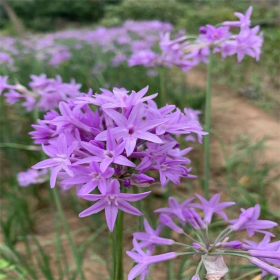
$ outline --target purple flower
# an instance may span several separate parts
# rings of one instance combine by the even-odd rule
[[[24,172],[19,172],[17,175],[17,180],[20,186],[22,187],[26,187],[30,185],[31,184],[38,184],[43,183],[47,181],[47,174],[46,170],[43,170],[39,171],[30,169]]]
[[[254,58],[258,61],[260,57],[262,42],[263,44],[263,38],[262,34],[258,34],[260,27],[258,26],[253,27],[255,28],[243,30],[243,31],[235,37],[235,40],[229,40],[222,44],[221,48],[222,48],[221,52],[224,57],[231,55],[237,54],[237,58],[238,62],[242,61],[245,55],[248,55]]]
[[[114,169],[112,168],[107,168],[103,170],[102,171],[98,163],[94,161],[90,163],[88,169],[87,167],[79,166],[75,166],[71,167],[71,171],[72,169],[74,173],[74,176],[70,178],[66,179],[61,182],[63,184],[70,185],[83,184],[79,191],[79,194],[88,194],[91,192],[98,186],[99,191],[103,194],[106,193],[106,179],[107,179],[111,178],[114,174]]]
[[[233,27],[247,28],[248,27],[251,25],[251,21],[250,19],[253,9],[253,8],[251,5],[243,16],[243,14],[238,12],[234,13],[235,16],[239,18],[239,21],[227,21],[223,22],[223,25]]]
[[[155,163],[161,159],[162,159],[165,154],[171,151],[173,151],[172,149],[176,144],[178,142],[173,141],[168,143],[167,143],[160,145],[161,144],[151,143],[146,143],[146,147],[145,151],[139,152],[134,152],[131,156],[136,158],[140,157],[141,158],[142,157],[141,163],[135,168],[138,170],[144,170],[148,169]]]
[[[198,194],[195,195],[198,197],[201,202],[201,204],[197,203],[193,203],[189,206],[191,206],[195,208],[202,209],[204,213],[204,222],[209,223],[207,224],[211,223],[212,217],[214,213],[216,213],[222,217],[223,219],[227,221],[228,219],[226,213],[222,210],[225,208],[231,206],[235,204],[234,202],[225,202],[219,203],[220,199],[220,194],[216,194],[208,201],[204,198]]]
[[[111,232],[113,231],[117,215],[119,210],[126,212],[130,214],[139,216],[143,214],[137,209],[129,204],[127,201],[137,201],[142,199],[149,195],[151,191],[138,194],[128,194],[120,192],[120,185],[117,179],[113,179],[107,186],[106,192],[103,194],[97,195],[99,194],[86,194],[78,195],[83,199],[91,201],[98,201],[93,205],[79,214],[79,217],[85,217],[99,212],[105,209],[105,214],[108,227]]]
[[[188,208],[190,203],[195,199],[193,198],[191,198],[186,200],[180,204],[175,198],[171,197],[168,198],[169,208],[160,208],[154,211],[156,213],[162,213],[166,214],[171,217],[175,217],[179,220],[182,225],[185,225],[186,220],[183,214],[183,209],[184,209]]]
[[[136,278],[139,275],[141,275],[141,279],[144,279],[146,275],[149,275],[149,271],[148,269],[151,264],[153,264],[173,259],[177,257],[177,254],[174,252],[167,253],[153,256],[150,256],[148,252],[146,253],[142,250],[135,238],[133,240],[134,249],[136,252],[132,251],[128,251],[126,252],[128,256],[132,258],[136,263],[139,263],[137,265],[133,267],[128,276],[128,280],[132,280]]]
[[[174,244],[174,240],[170,239],[164,238],[159,237],[162,227],[162,225],[159,225],[154,231],[151,227],[146,219],[144,219],[144,227],[146,232],[136,232],[133,234],[134,238],[141,241],[140,247],[142,248],[145,247],[149,250],[150,253],[152,253],[154,249],[155,245],[170,245]]]
[[[144,108],[141,104],[134,107],[129,116],[128,119],[121,114],[114,110],[105,110],[106,114],[107,114],[114,120],[118,127],[113,127],[111,130],[113,135],[118,139],[122,139],[125,143],[125,149],[128,157],[131,155],[135,148],[137,139],[141,139],[149,141],[156,143],[162,143],[162,140],[156,135],[147,131],[153,128],[159,124],[163,122],[163,120],[159,119],[143,121]],[[95,140],[106,141],[107,139],[107,132],[104,131],[96,136]]]
[[[267,220],[258,220],[260,215],[260,205],[256,205],[246,210],[245,209],[241,209],[242,213],[239,217],[240,218],[236,219],[230,221],[232,230],[235,231],[246,229],[249,237],[253,236],[255,232],[258,232],[273,236],[273,234],[263,230],[265,229],[269,229],[274,227],[277,226],[277,223]]]
[[[48,79],[46,74],[42,74],[38,76],[34,75],[30,75],[31,80],[32,80],[29,84],[29,85],[31,88],[42,89],[49,85],[52,82],[54,82],[54,79]]]
[[[160,177],[161,186],[164,187],[169,181],[169,180],[178,185],[180,185],[180,177],[191,178],[196,178],[196,176],[188,173],[192,170],[181,165],[181,164],[185,164],[185,161],[175,160],[169,160],[165,158],[167,157],[164,157],[158,161],[156,166],[153,168],[159,171]]]
[[[245,240],[246,244],[243,244],[242,248],[246,250],[261,250],[276,251],[280,249],[280,241],[275,241],[277,242],[270,243],[271,239],[271,235],[270,234],[266,234],[261,242],[257,243],[253,241],[247,240]]]
[[[251,257],[248,259],[252,262],[251,263],[260,268],[266,272],[267,272],[278,277],[280,277],[280,269],[279,269],[268,264],[255,257]]]
[[[202,220],[198,213],[192,208],[190,209],[183,209],[183,215],[186,221],[196,230],[201,229],[203,229],[208,228]]]
[[[194,275],[191,279],[192,280],[200,280],[200,277],[198,275]]]
[[[46,146],[42,145],[44,152],[51,158],[42,161],[33,166],[32,168],[37,169],[43,169],[47,168],[52,167],[51,171],[50,184],[52,189],[55,185],[56,180],[59,170],[63,170],[67,172],[69,176],[74,176],[74,175],[73,171],[69,168],[69,165],[71,165],[71,161],[70,156],[77,146],[77,142],[73,142],[70,146],[68,146],[66,138],[64,134],[62,134],[51,144],[53,145]]]
[[[212,43],[225,40],[231,37],[231,33],[229,33],[229,28],[224,26],[217,27],[210,25],[206,25],[205,27],[201,27],[200,30],[200,38],[207,42],[211,42]]]
[[[87,163],[92,161],[93,160],[97,162],[100,162],[100,168],[102,172],[104,172],[108,166],[112,163],[125,166],[135,167],[136,165],[125,157],[126,156],[120,155],[123,153],[125,146],[125,142],[119,143],[121,144],[116,144],[116,142],[114,138],[111,133],[111,129],[109,128],[108,127],[107,132],[106,149],[102,149],[96,145],[90,143],[84,142],[80,143],[83,147],[84,148],[95,156],[87,157],[75,163],[78,164]]]
[[[246,240],[245,239],[246,244],[243,244],[242,249],[247,250],[259,251],[280,252],[280,241],[273,242],[269,242],[271,241],[271,236],[269,235],[265,235],[265,236],[261,242],[257,243],[252,241]],[[261,259],[261,260],[280,266],[280,261],[273,258],[270,258],[270,256],[262,258]]]
[[[4,90],[7,89],[15,89],[15,86],[12,86],[7,83],[8,77],[9,76],[0,76],[0,96]]]
[[[131,56],[128,61],[129,68],[130,67],[138,65],[142,65],[146,67],[155,67],[157,64],[157,60],[159,57],[160,56],[156,53],[150,50],[142,50],[131,55]]]

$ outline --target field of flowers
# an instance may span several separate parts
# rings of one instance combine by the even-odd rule
[[[228,20],[214,25],[210,22],[191,33],[167,22],[156,20],[127,20],[116,26],[101,26],[70,29],[43,34],[27,33],[20,36],[1,36],[0,54],[1,134],[0,152],[1,162],[1,238],[0,279],[46,280],[145,279],[171,280],[230,279],[280,279],[279,203],[280,199],[279,178],[279,139],[274,139],[280,126],[275,119],[280,103],[279,96],[263,95],[264,88],[269,87],[273,93],[279,91],[277,52],[272,47],[279,37],[279,30],[266,30],[250,21],[254,9],[248,6],[246,10],[237,12]],[[237,132],[248,120],[242,117],[242,109],[234,116],[227,101],[245,103],[245,112],[253,107],[254,118],[265,116],[263,134],[253,123],[248,133]],[[270,112],[272,116],[255,107],[251,100]],[[267,140],[273,147],[273,153],[266,146]],[[218,101],[222,103],[222,111],[217,110]],[[241,118],[242,123],[229,121]],[[232,91],[243,97],[231,96]],[[222,126],[228,135],[220,133]]]

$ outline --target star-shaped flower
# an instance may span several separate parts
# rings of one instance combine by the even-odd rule
[[[162,143],[162,141],[157,135],[152,133],[148,131],[164,121],[164,120],[160,119],[156,119],[143,121],[144,113],[144,108],[141,104],[134,107],[129,115],[128,119],[123,115],[116,111],[111,109],[105,110],[106,114],[108,114],[116,124],[118,126],[111,129],[111,130],[116,139],[122,139],[125,143],[125,149],[128,157],[130,156],[134,150],[136,146],[136,140],[141,139],[156,143]],[[107,131],[104,131],[97,135],[95,139],[101,141],[107,141]]]
[[[70,157],[73,152],[79,143],[75,142],[74,142],[69,146],[68,147],[67,140],[64,134],[62,134],[54,141],[53,141],[51,145],[46,146],[42,145],[42,147],[44,151],[47,155],[51,157],[50,159],[47,159],[40,162],[33,166],[32,168],[37,169],[43,169],[47,168],[52,167],[50,181],[50,185],[52,189],[55,185],[56,180],[59,170],[63,170],[67,172],[69,176],[74,176],[74,175],[73,171],[69,168],[69,165],[71,165]]]
[[[123,153],[125,146],[125,142],[123,142],[119,144],[117,144],[111,132],[110,128],[107,129],[107,134],[106,149],[101,148],[96,145],[86,142],[82,142],[81,145],[88,151],[94,155],[94,156],[87,157],[83,159],[76,162],[75,165],[78,164],[87,163],[93,161],[100,162],[100,168],[103,173],[111,163],[113,163],[125,166],[135,167],[135,164],[126,158],[125,156],[121,155]]]
[[[155,245],[172,245],[175,241],[171,239],[163,238],[159,237],[159,235],[163,226],[160,224],[155,230],[151,227],[146,219],[144,219],[144,227],[146,232],[137,232],[133,233],[133,236],[138,240],[143,241],[138,245],[142,248],[147,248],[147,250],[151,253],[154,251]]]
[[[186,220],[183,214],[183,209],[189,208],[188,207],[188,206],[194,199],[195,198],[190,198],[186,200],[180,204],[175,198],[171,197],[168,198],[169,207],[164,208],[160,208],[154,211],[156,213],[163,213],[168,215],[172,217],[176,217],[180,222],[183,226],[184,224],[185,226]]]
[[[226,213],[222,210],[227,207],[231,206],[235,204],[235,202],[225,202],[219,203],[220,199],[220,194],[216,194],[208,201],[204,198],[198,194],[196,194],[197,198],[201,201],[201,204],[197,203],[192,203],[190,206],[195,208],[202,209],[204,213],[204,222],[209,224],[211,222],[213,214],[215,213],[221,216],[224,220],[228,220]]]
[[[274,236],[272,233],[262,230],[265,229],[269,229],[274,227],[278,225],[277,223],[267,220],[258,220],[260,216],[260,205],[258,204],[246,210],[245,209],[241,209],[242,212],[238,219],[231,220],[230,223],[232,224],[231,228],[234,232],[235,231],[246,229],[249,237],[253,236],[255,232],[258,232],[263,233],[267,235]]]
[[[136,278],[139,275],[141,275],[141,279],[145,279],[145,275],[149,275],[149,266],[156,263],[165,261],[173,259],[177,257],[177,254],[174,252],[167,253],[153,256],[149,255],[149,252],[144,252],[139,245],[135,238],[133,240],[134,249],[136,252],[132,251],[128,251],[126,252],[128,256],[132,258],[134,261],[138,263],[137,265],[133,267],[128,276],[128,280],[132,280]]]
[[[111,232],[113,231],[117,215],[119,210],[126,212],[130,214],[139,216],[143,215],[138,209],[130,205],[127,201],[131,202],[140,200],[146,197],[150,194],[150,191],[138,194],[134,194],[122,193],[120,191],[120,185],[117,179],[113,179],[109,184],[106,189],[106,193],[102,194],[96,194],[78,195],[83,199],[91,201],[98,201],[93,205],[79,214],[79,217],[85,217],[99,212],[105,209],[105,214],[108,227]]]
[[[93,161],[94,162],[91,162],[88,168],[83,166],[73,166],[72,169],[74,172],[75,177],[68,178],[62,181],[61,183],[65,185],[72,185],[83,184],[83,185],[79,191],[79,194],[88,194],[91,192],[98,186],[99,191],[102,193],[106,193],[106,179],[108,179],[112,177],[114,173],[114,169],[109,167],[102,171],[98,163]]]

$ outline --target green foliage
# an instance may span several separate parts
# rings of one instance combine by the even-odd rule
[[[22,1],[14,0],[9,0],[10,5],[23,22],[25,26],[33,30],[43,32],[53,30],[66,22],[91,23],[98,21],[103,16],[105,5],[112,3],[116,3],[119,1],[103,1],[99,0],[95,1],[89,0],[78,1],[68,0],[59,1],[53,0],[20,0]],[[4,20],[2,24],[4,28],[8,22],[6,13],[3,13]]]
[[[105,18],[106,20],[112,18],[118,18],[123,21],[127,19],[142,20],[153,20],[151,19],[165,21],[175,24],[179,18],[181,18],[184,14],[184,10],[186,9],[186,5],[182,4],[175,0],[156,0],[150,1],[146,0],[142,1],[136,0],[123,0],[120,5],[110,5],[106,7],[106,13]]]

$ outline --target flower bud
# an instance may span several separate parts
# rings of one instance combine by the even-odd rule
[[[159,219],[162,224],[170,228],[179,233],[183,233],[183,229],[176,225],[172,219],[168,216],[164,214],[160,214]]]

